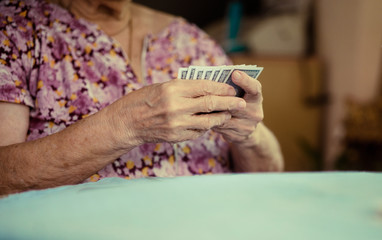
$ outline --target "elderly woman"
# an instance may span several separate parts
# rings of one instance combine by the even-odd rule
[[[262,122],[263,116],[261,86],[258,81],[239,71],[234,72],[234,82],[246,91],[244,98],[235,97],[235,91],[230,85],[205,80],[191,81],[177,79],[177,68],[192,65],[221,65],[231,63],[220,47],[198,28],[182,19],[135,4],[128,0],[65,0],[55,3],[34,0],[14,1],[9,0],[0,2],[0,123],[0,193],[4,194],[97,180],[106,177],[117,177],[134,178],[152,176],[160,177],[241,171],[280,171],[284,165],[277,140]]]

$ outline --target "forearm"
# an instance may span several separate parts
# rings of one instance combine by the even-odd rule
[[[129,149],[114,149],[115,144],[112,130],[105,120],[104,111],[82,120],[55,134],[33,141],[5,146],[0,148],[0,195],[32,189],[38,189],[62,185],[79,183],[87,178],[121,155]]]
[[[145,143],[167,142],[172,143],[194,139],[200,136],[213,127],[222,125],[231,118],[227,111],[240,109],[241,99],[234,97],[236,91],[227,84],[208,81],[185,81],[177,79],[160,84],[153,84],[132,92],[95,114],[74,124],[60,132],[38,140],[4,147],[0,147],[0,194],[32,189],[51,187],[66,184],[74,184],[82,181],[120,156],[134,148]],[[210,114],[195,114],[201,112],[214,112]]]
[[[249,137],[246,142],[241,144],[237,143],[231,144],[231,152],[233,160],[233,167],[234,171],[241,172],[254,172],[277,171],[282,171],[284,166],[283,162],[283,158],[279,144],[276,138],[273,134],[263,123],[259,123],[255,131]]]

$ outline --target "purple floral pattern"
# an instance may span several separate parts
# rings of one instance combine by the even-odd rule
[[[97,112],[124,95],[143,86],[130,67],[128,59],[119,44],[101,30],[96,25],[77,18],[61,7],[41,1],[8,1],[0,2],[0,101],[19,103],[30,107],[30,125],[26,141],[37,139],[58,132],[79,120]],[[113,176],[117,177],[134,178],[152,176],[169,176],[230,172],[228,161],[228,145],[220,135],[210,131],[198,139],[175,144],[163,143],[141,145],[122,156],[91,177],[86,181],[96,181],[101,178]],[[178,68],[193,65],[217,65],[230,64],[229,60],[219,46],[198,28],[181,19],[176,19],[165,29],[158,34],[146,36],[144,47],[144,77],[147,84],[164,82],[176,78]]]

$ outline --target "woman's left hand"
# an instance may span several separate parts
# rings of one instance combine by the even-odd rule
[[[214,131],[222,134],[227,141],[234,144],[246,144],[252,145],[256,143],[260,139],[256,139],[254,135],[255,135],[257,125],[262,121],[264,116],[262,102],[263,102],[262,89],[260,82],[257,80],[248,76],[246,73],[236,70],[233,74],[233,82],[237,85],[241,87],[246,93],[244,99],[246,102],[246,107],[243,109],[230,111],[232,118],[221,126],[213,128]]]

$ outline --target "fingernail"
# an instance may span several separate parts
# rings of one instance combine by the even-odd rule
[[[244,101],[240,101],[238,106],[240,106],[238,107],[244,109],[246,106],[246,102]]]
[[[242,74],[238,71],[236,71],[235,70],[234,75],[235,80],[239,80],[242,79]]]

